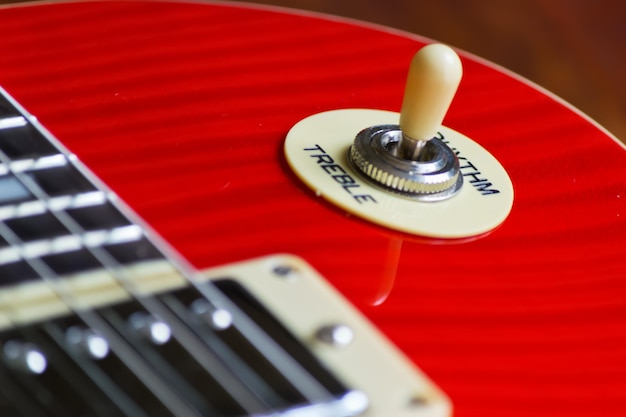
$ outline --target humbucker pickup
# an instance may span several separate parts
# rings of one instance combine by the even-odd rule
[[[293,256],[276,255],[208,270],[202,273],[250,322],[235,327],[229,310],[216,305],[202,295],[203,280],[187,286],[166,263],[150,262],[137,268],[146,270],[136,274],[139,297],[131,297],[112,279],[106,280],[101,272],[84,273],[67,281],[83,301],[83,311],[70,312],[42,281],[29,282],[4,290],[0,310],[4,320],[4,329],[0,334],[3,351],[0,367],[0,409],[2,416],[178,416],[307,415],[311,413],[322,416],[381,415],[445,416],[451,412],[448,399],[306,263]],[[255,339],[254,331],[244,330],[251,325],[269,337],[269,341]]]
[[[447,398],[400,354],[306,263],[295,257],[278,255],[198,272],[188,264],[14,100],[0,88],[0,416],[5,417],[235,417],[239,416],[332,417],[399,415],[444,416],[451,412]]]

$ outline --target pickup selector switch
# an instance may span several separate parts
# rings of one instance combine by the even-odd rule
[[[355,170],[377,185],[396,193],[423,201],[437,201],[451,197],[459,191],[463,183],[463,177],[460,172],[459,162],[453,150],[440,140],[436,139],[444,117],[455,94],[462,76],[462,65],[459,57],[450,47],[440,44],[431,44],[420,49],[413,58],[410,67],[398,125],[382,125],[369,127],[358,133],[349,154],[349,161]]]
[[[285,157],[291,169],[314,193],[351,214],[376,224],[399,231],[424,237],[457,239],[480,236],[501,224],[511,212],[514,196],[513,184],[506,170],[494,155],[475,141],[442,123],[458,87],[463,72],[459,56],[449,47],[438,43],[422,47],[411,61],[401,113],[375,109],[354,108],[331,110],[309,116],[296,123],[287,134],[284,147]]]

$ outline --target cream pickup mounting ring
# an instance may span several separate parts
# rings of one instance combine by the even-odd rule
[[[489,152],[467,137],[441,124],[462,78],[461,60],[451,48],[440,44],[431,44],[418,51],[411,63],[400,114],[377,110],[356,109],[338,110],[317,114],[302,120],[289,131],[285,144],[286,159],[296,174],[319,195],[351,213],[378,224],[411,234],[441,238],[465,238],[486,233],[501,224],[509,214],[513,203],[513,185],[504,168]]]

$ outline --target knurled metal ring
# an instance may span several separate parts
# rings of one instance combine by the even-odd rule
[[[359,173],[371,182],[385,189],[404,196],[422,201],[439,201],[450,197],[457,193],[462,186],[463,178],[460,172],[458,159],[452,150],[440,140],[435,138],[428,141],[424,148],[421,160],[417,161],[397,157],[397,148],[403,134],[398,125],[379,125],[367,128],[358,133],[350,150],[348,158],[350,164]]]

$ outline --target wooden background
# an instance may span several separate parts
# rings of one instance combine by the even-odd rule
[[[545,87],[576,106],[598,121],[623,141],[626,141],[626,23],[626,1],[619,0],[401,0],[251,0],[256,3],[265,3],[329,13],[373,22],[423,35],[479,55],[516,72]]]
[[[250,0],[256,2],[317,11],[369,21],[427,36],[481,56],[510,69],[545,87],[581,109],[602,124],[622,140],[626,142],[626,83],[623,79],[626,65],[626,0],[438,0],[434,1],[412,0]],[[0,0],[1,4],[14,0]]]

